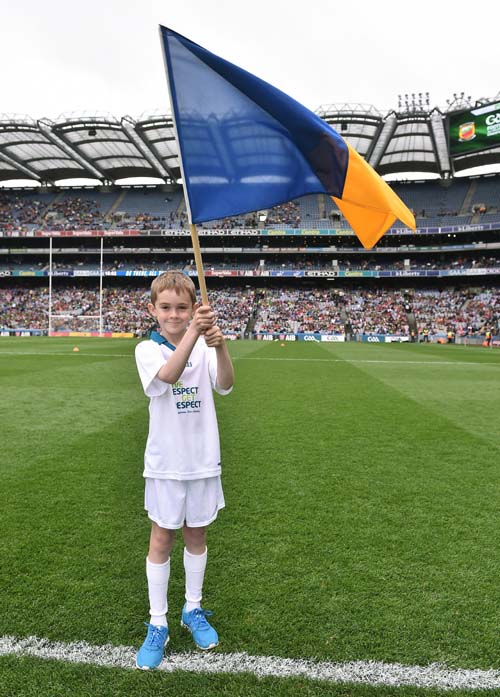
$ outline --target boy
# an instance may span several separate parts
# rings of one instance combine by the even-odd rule
[[[170,570],[170,555],[175,539],[175,530],[182,529],[184,543],[185,601],[180,624],[188,629],[198,647],[206,650],[218,645],[218,634],[206,619],[211,613],[201,608],[202,588],[207,559],[206,526],[215,520],[218,510],[225,506],[220,477],[221,469],[218,429],[213,397],[213,389],[223,396],[231,391],[234,377],[232,361],[211,307],[197,305],[194,285],[189,277],[179,272],[166,272],[153,281],[148,309],[159,325],[159,332],[152,332],[150,339],[136,346],[136,363],[145,393],[150,399],[150,422],[145,454],[145,507],[152,524],[146,570],[151,615],[146,638],[136,657],[136,666],[147,671],[160,665],[169,636],[167,620],[167,593]]]

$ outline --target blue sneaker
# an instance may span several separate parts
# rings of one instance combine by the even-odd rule
[[[143,670],[152,670],[158,667],[163,659],[164,649],[169,640],[169,634],[168,627],[158,626],[149,623],[145,623],[148,628],[148,632],[145,641],[137,653],[136,662],[136,667]]]
[[[208,623],[206,617],[212,616],[213,612],[200,608],[196,608],[188,613],[183,607],[181,621],[181,626],[189,630],[197,647],[203,650],[207,650],[217,646],[219,642],[217,633],[213,627]]]

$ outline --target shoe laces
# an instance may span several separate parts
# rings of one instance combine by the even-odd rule
[[[211,627],[210,626],[206,618],[212,616],[213,612],[209,610],[205,610],[201,608],[195,608],[192,612],[192,620],[190,623],[192,629],[197,630],[205,630]]]
[[[165,638],[162,631],[163,628],[158,626],[147,623],[144,624],[149,627],[148,636],[148,647],[154,649],[159,649],[163,648],[165,642]]]

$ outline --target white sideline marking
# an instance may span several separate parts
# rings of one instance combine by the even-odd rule
[[[482,690],[500,689],[500,670],[492,670],[449,668],[445,664],[434,663],[427,666],[416,666],[368,661],[357,661],[342,663],[316,662],[307,660],[260,656],[252,656],[245,653],[198,653],[168,653],[158,669],[167,673],[179,670],[195,673],[228,673],[232,674],[249,673],[259,677],[271,676],[280,678],[303,677],[308,679],[336,683],[352,683],[376,686],[409,686],[423,688]],[[32,657],[115,668],[132,669],[135,665],[136,648],[125,646],[95,646],[82,641],[72,643],[52,642],[46,639],[34,637],[22,639],[4,635],[0,640],[0,656],[12,655]]]
[[[5,355],[14,356],[12,355],[33,356],[41,357],[46,356],[64,356],[77,355],[77,353],[72,351],[72,349],[68,349],[67,351],[49,352],[39,352],[17,351],[0,351],[0,356]],[[110,357],[133,358],[135,354],[131,353],[126,354],[106,353],[89,353],[82,350],[78,352],[78,353],[85,356],[98,357]]]
[[[491,363],[460,361],[444,361],[440,360],[430,361],[384,360],[356,359],[317,358],[283,357],[270,357],[232,356],[233,360],[271,361],[286,362],[318,362],[337,363],[370,364],[416,365],[435,366],[449,365],[456,366],[467,366],[500,367],[500,363]],[[133,358],[133,353],[122,354],[114,353],[89,353],[82,349],[79,353],[74,353],[70,350],[63,352],[38,352],[16,351],[0,351],[0,355],[15,356],[19,355],[28,356],[79,356],[105,358],[109,357],[126,358]]]

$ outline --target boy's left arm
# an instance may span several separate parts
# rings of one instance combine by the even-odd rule
[[[204,335],[207,346],[215,348],[217,357],[217,385],[224,390],[228,390],[233,386],[234,380],[234,372],[231,359],[223,334],[218,326],[216,325],[207,330]]]

